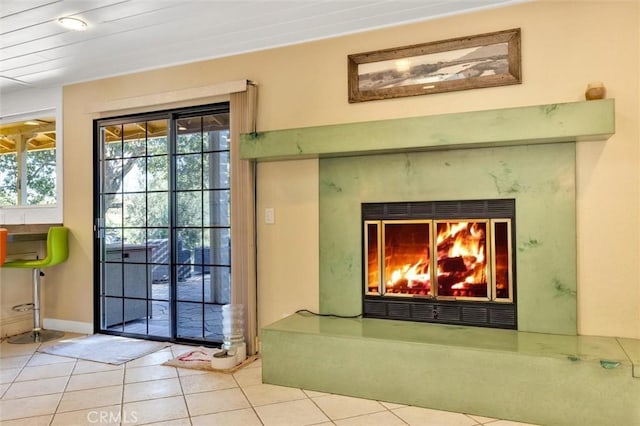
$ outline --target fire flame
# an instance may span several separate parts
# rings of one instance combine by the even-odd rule
[[[449,222],[438,225],[437,245],[438,249],[438,277],[440,282],[445,277],[449,279],[449,288],[454,291],[454,295],[467,295],[463,292],[475,284],[486,284],[487,276],[487,268],[485,256],[486,238],[484,224],[476,222]],[[451,283],[452,278],[455,282]]]
[[[388,288],[393,286],[402,281],[407,281],[407,288],[412,288],[416,285],[424,286],[425,284],[429,285],[430,275],[429,265],[425,263],[421,258],[418,262],[413,265],[409,264],[404,265],[402,268],[394,270],[386,284]]]
[[[468,222],[460,222],[456,223],[446,223],[444,229],[440,231],[437,237],[437,243],[439,251],[441,245],[451,238],[454,242],[447,254],[448,257],[473,257],[477,259],[477,262],[484,262],[484,245],[485,235],[484,231],[479,227],[478,223],[472,223],[470,226]]]
[[[438,294],[452,296],[486,296],[487,271],[486,250],[486,222],[441,222],[436,224],[436,266],[438,287]],[[387,292],[399,294],[422,295],[431,295],[430,254],[425,255],[429,246],[427,235],[423,247],[420,243],[416,245],[416,257],[420,258],[414,262],[404,256],[404,264],[387,263],[387,268],[391,271],[385,284]]]

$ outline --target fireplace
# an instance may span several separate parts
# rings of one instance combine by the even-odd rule
[[[363,316],[368,317],[517,329],[515,264],[515,199],[371,203],[362,203],[363,279]]]
[[[575,335],[577,331],[576,210],[575,182],[576,172],[576,141],[605,140],[615,132],[615,100],[605,100],[540,105],[352,123],[244,134],[240,142],[241,158],[264,162],[274,160],[318,158],[318,306],[321,313],[348,316],[362,315],[363,311],[363,241],[362,204],[382,201],[514,199],[517,206],[517,236],[514,221],[511,238],[518,258],[513,260],[514,304],[517,300],[517,330],[524,332]],[[312,213],[306,209],[308,198],[291,200],[295,212]],[[502,312],[497,310],[509,305],[493,302],[494,315],[513,315],[516,310]],[[314,279],[299,279],[301,294],[306,294]],[[398,299],[397,303],[420,299],[412,296]],[[476,302],[468,301],[464,306],[467,313]],[[300,167],[315,167],[315,163],[300,163]],[[443,312],[449,301],[440,300]],[[314,175],[305,171],[300,176]]]

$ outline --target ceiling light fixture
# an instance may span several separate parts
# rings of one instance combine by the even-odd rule
[[[84,31],[87,27],[87,23],[79,18],[69,17],[62,17],[57,20],[62,26],[68,29],[76,31]]]

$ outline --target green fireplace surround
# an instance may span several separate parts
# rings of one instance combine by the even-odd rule
[[[371,319],[310,318],[295,314],[262,329],[263,382],[426,407],[545,424],[640,424],[640,340],[576,336],[576,301],[575,142],[604,141],[614,133],[614,99],[595,101],[544,105],[283,130],[241,135],[241,158],[259,161],[319,158],[320,312],[344,315],[360,314],[362,307],[361,230],[360,205],[364,202],[415,201],[511,198],[516,200],[516,250],[518,331],[500,330]]]

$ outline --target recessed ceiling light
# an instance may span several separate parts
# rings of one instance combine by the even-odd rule
[[[36,121],[30,120],[29,121],[25,121],[24,124],[27,125],[33,126],[40,125],[40,123]]]
[[[87,27],[87,23],[79,18],[69,17],[63,17],[58,19],[58,22],[63,26],[68,29],[76,31],[84,31]]]

